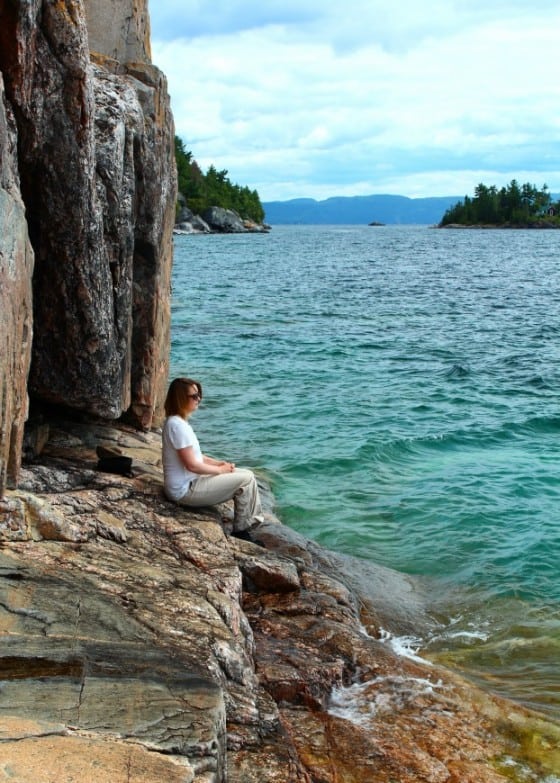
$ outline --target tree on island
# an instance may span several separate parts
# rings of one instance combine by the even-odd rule
[[[264,221],[265,214],[257,191],[232,183],[229,179],[227,170],[218,171],[212,164],[204,175],[190,151],[186,151],[184,143],[180,138],[175,136],[175,150],[178,178],[178,191],[184,198],[189,209],[196,214],[201,214],[210,207],[220,207],[233,210],[239,214],[242,218],[251,220],[259,224]]]
[[[464,200],[446,211],[439,225],[443,227],[452,224],[468,226],[483,225],[491,226],[532,227],[560,227],[560,200],[554,203],[545,183],[540,190],[528,182],[520,186],[514,178],[507,187],[503,187],[499,190],[494,186],[489,187],[481,183],[475,189],[474,197],[465,196]]]

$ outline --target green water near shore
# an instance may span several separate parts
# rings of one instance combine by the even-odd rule
[[[334,550],[355,555],[430,580],[437,631],[417,640],[419,653],[436,657],[496,691],[556,718],[560,717],[560,675],[557,664],[560,641],[560,522],[559,297],[558,232],[441,232],[422,227],[299,227],[275,227],[269,235],[176,237],[173,283],[172,374],[187,374],[202,380],[206,397],[193,423],[205,450],[260,469],[272,484],[280,520]]]

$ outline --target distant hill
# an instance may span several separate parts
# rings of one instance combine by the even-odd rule
[[[459,196],[420,198],[411,198],[395,195],[369,195],[371,196],[334,197],[321,201],[305,198],[283,201],[275,201],[261,204],[265,211],[265,221],[270,224],[359,224],[366,225],[373,222],[392,224],[438,224],[447,209],[463,199]]]

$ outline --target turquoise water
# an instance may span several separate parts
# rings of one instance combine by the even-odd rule
[[[560,349],[560,231],[440,231],[425,227],[281,226],[266,235],[176,236],[172,323],[172,373],[201,379],[206,396],[193,424],[206,451],[259,469],[271,482],[281,520],[330,548],[429,578],[439,631],[416,642],[421,654],[436,657],[530,706],[560,717],[560,577],[558,566],[560,551]]]

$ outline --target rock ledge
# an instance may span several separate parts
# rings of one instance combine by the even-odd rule
[[[0,778],[24,783],[74,780],[119,783],[341,783],[496,783],[508,780],[539,781],[558,770],[560,729],[508,702],[484,693],[442,668],[396,656],[382,639],[381,628],[400,633],[429,622],[420,585],[402,575],[326,551],[280,524],[269,510],[261,535],[266,549],[227,537],[228,507],[184,511],[163,499],[158,435],[83,419],[80,423],[51,423],[49,440],[41,456],[24,466],[19,490],[9,491],[0,506],[0,685]],[[96,449],[100,445],[133,458],[133,477],[98,472]]]

